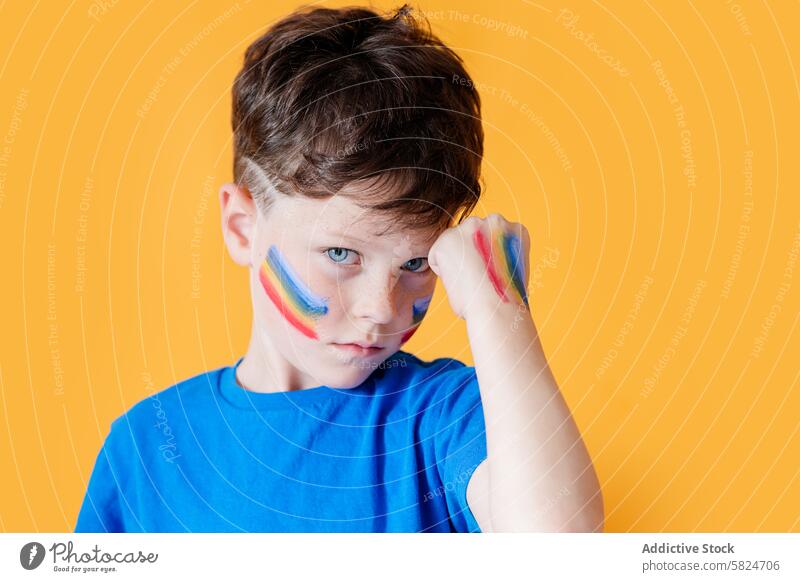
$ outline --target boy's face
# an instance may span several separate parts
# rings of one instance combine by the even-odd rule
[[[436,277],[428,265],[426,255],[440,233],[438,229],[384,231],[392,225],[385,216],[360,208],[348,196],[339,195],[324,199],[276,194],[266,215],[258,211],[246,190],[229,184],[222,188],[223,229],[229,250],[237,263],[249,266],[254,313],[253,341],[260,341],[273,362],[275,357],[306,379],[305,384],[346,388],[360,385],[378,365],[396,352],[411,336],[424,316],[434,290]]]

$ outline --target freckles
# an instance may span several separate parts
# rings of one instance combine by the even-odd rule
[[[512,233],[508,233],[501,229],[497,229],[488,236],[480,229],[473,234],[473,242],[483,260],[487,275],[498,296],[505,302],[509,301],[506,290],[512,287],[527,307],[528,300],[525,283],[524,263],[522,259],[521,244],[519,237]]]
[[[412,305],[412,317],[413,327],[405,332],[401,339],[401,343],[405,343],[411,338],[418,328],[428,309],[433,295],[431,295],[426,297],[420,298],[414,301]]]
[[[275,306],[287,321],[304,335],[312,339],[319,339],[315,329],[316,320],[328,313],[328,305],[326,299],[316,294],[305,284],[291,267],[275,245],[272,245],[259,270],[259,278],[263,288]]]

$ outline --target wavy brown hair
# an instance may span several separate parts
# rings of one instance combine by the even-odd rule
[[[429,23],[406,4],[386,17],[366,8],[302,8],[276,23],[249,46],[233,87],[234,181],[247,187],[264,213],[270,206],[269,184],[284,194],[326,198],[338,193],[345,185],[361,186],[348,189],[356,202],[365,208],[387,213],[392,222],[406,226],[445,227],[471,213],[481,193],[480,168],[483,151],[480,98],[461,58],[431,32]]]

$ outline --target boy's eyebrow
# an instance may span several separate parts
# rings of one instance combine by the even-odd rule
[[[343,239],[347,239],[356,241],[368,246],[370,242],[359,238],[348,233],[331,232],[329,231],[324,234],[334,237],[339,237]],[[424,253],[419,257],[426,257],[428,253]],[[375,236],[378,237],[377,233]]]
[[[334,237],[338,237],[344,239],[348,239],[356,241],[365,244],[369,244],[369,241],[366,241],[349,233],[328,232],[323,233],[328,236]]]

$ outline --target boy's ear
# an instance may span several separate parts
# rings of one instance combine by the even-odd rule
[[[230,255],[234,262],[242,266],[252,266],[252,255],[255,242],[256,223],[258,216],[258,210],[254,200],[247,188],[233,183],[224,183],[219,191],[223,237]]]

